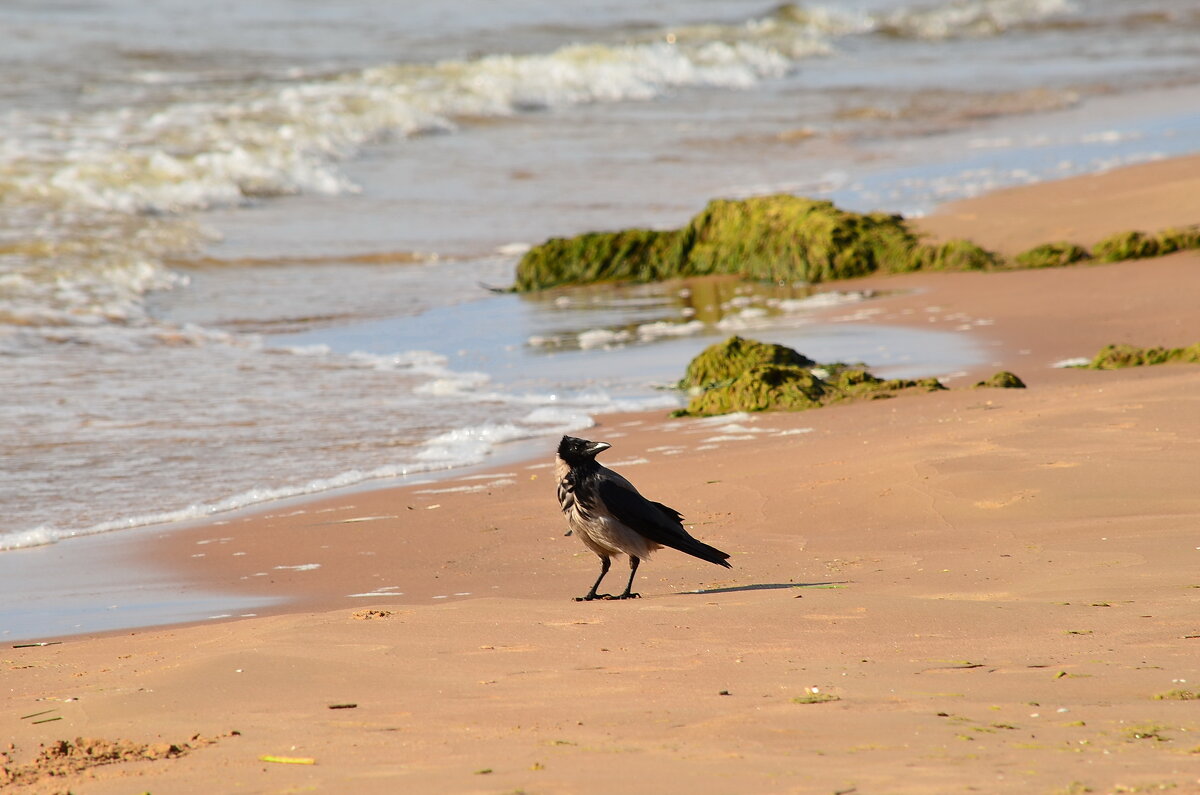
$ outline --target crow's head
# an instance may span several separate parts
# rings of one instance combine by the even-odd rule
[[[559,457],[569,465],[574,466],[592,461],[597,454],[611,447],[607,442],[595,442],[571,436],[563,436],[557,451]]]

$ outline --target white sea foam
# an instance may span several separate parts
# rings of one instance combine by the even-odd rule
[[[403,592],[399,591],[399,586],[385,586],[369,592],[356,593],[347,595],[347,598],[364,598],[387,597],[393,597],[404,596]]]
[[[533,410],[522,418],[522,422],[530,425],[543,426],[550,426],[564,432],[592,427],[596,423],[591,415],[587,412],[572,408],[555,406],[545,406]]]
[[[490,382],[491,377],[484,373],[476,372],[455,372],[455,373],[434,379],[419,386],[414,390],[419,394],[438,396],[460,395],[464,393],[473,391]]]
[[[443,467],[457,467],[478,463],[490,455],[496,445],[518,440],[578,431],[595,425],[592,413],[642,410],[678,405],[678,398],[667,396],[644,399],[615,399],[603,393],[572,397],[562,400],[563,405],[540,405],[516,422],[486,423],[457,428],[438,435],[424,444],[416,456],[417,461]],[[505,396],[497,393],[488,397],[510,397],[514,402],[547,403],[559,403],[556,396]]]
[[[513,485],[516,481],[510,478],[501,478],[484,483],[418,490],[414,493],[425,494],[470,493],[481,492],[508,485]]]
[[[706,326],[702,321],[695,320],[686,322],[678,322],[658,321],[639,325],[636,330],[637,336],[643,340],[651,340],[664,337],[688,336],[701,333],[705,330]]]
[[[464,466],[482,461],[497,444],[535,436],[535,432],[512,423],[504,423],[472,425],[453,429],[438,435],[426,442],[415,456],[417,461],[440,467]]]
[[[628,330],[591,329],[578,334],[577,341],[580,348],[586,350],[596,348],[607,348],[623,344],[634,338]]]
[[[736,412],[728,414],[699,418],[690,421],[690,424],[705,426],[721,426],[746,422],[754,422],[754,417],[747,412]]]
[[[749,307],[723,317],[715,324],[716,328],[724,332],[744,331],[762,327],[769,323],[769,313],[761,307]]]
[[[764,429],[748,426],[735,421],[732,421],[727,424],[722,424],[721,427],[722,432],[740,434],[751,434],[768,432]]]
[[[495,253],[506,256],[520,256],[530,250],[532,244],[521,242],[513,242],[496,247]]]
[[[1058,361],[1052,364],[1051,367],[1056,368],[1065,368],[1082,367],[1088,365],[1093,359],[1086,357],[1073,357]]]
[[[446,367],[448,360],[445,356],[433,352],[420,350],[409,350],[390,354],[379,354],[357,351],[348,354],[349,359],[364,366],[379,370],[409,370],[413,372],[432,375],[442,375],[449,372]]]
[[[872,27],[892,34],[933,40],[950,38],[988,36],[1000,34],[1018,25],[1037,22],[1072,10],[1075,4],[1067,0],[961,0],[934,5],[916,6],[882,13],[872,17]]]
[[[875,297],[874,291],[847,291],[831,290],[796,299],[781,299],[773,304],[780,310],[784,312],[801,312],[859,302]]]

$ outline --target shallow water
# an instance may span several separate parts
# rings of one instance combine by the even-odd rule
[[[0,557],[0,580],[6,584],[3,608],[0,612],[0,641],[11,642],[165,624],[249,616],[279,603],[279,599],[224,594],[181,582],[136,560],[131,550],[140,539],[136,530],[116,537],[99,536],[77,539],[69,544],[14,550]]]
[[[522,245],[591,229],[680,225],[711,197],[786,191],[831,198],[848,207],[919,213],[950,197],[1197,150],[1200,121],[1200,13],[1185,0],[973,0],[921,3],[868,0],[776,9],[749,2],[488,3],[472,0],[418,7],[360,0],[335,5],[84,2],[64,6],[14,2],[0,7],[0,29],[9,32],[0,88],[0,491],[0,549],[48,543],[74,535],[195,517],[255,502],[484,460],[499,444],[586,427],[596,412],[677,405],[678,396],[664,390],[698,349],[734,330],[793,345],[816,359],[862,360],[890,375],[949,375],[985,357],[968,327],[954,334],[901,331],[858,323],[812,324],[804,286],[740,293],[695,285],[567,291],[536,297],[494,295],[479,285],[507,285]],[[847,284],[848,319],[872,304]]]

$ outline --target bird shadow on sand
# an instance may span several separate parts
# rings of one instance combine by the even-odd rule
[[[677,595],[706,595],[768,590],[813,589],[833,589],[845,587],[850,581],[829,581],[827,582],[797,583],[768,583],[739,586],[694,590],[682,592]]]

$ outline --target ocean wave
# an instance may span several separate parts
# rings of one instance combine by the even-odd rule
[[[375,141],[455,130],[473,120],[583,104],[651,100],[680,89],[745,89],[790,73],[806,59],[830,53],[844,36],[879,34],[932,39],[995,34],[1070,10],[1069,0],[958,0],[873,14],[848,12],[831,5],[803,8],[792,4],[740,22],[663,28],[623,42],[575,42],[544,53],[502,53],[430,63],[391,63],[331,74],[305,72],[239,81],[190,80],[182,72],[172,81],[141,81],[125,105],[41,114],[17,109],[0,116],[6,134],[0,149],[0,191],[7,214],[0,222],[0,323],[39,325],[137,322],[143,294],[179,284],[163,262],[208,242],[201,228],[180,219],[194,212],[292,194],[342,194],[358,190],[338,164]]]
[[[502,54],[429,64],[390,64],[277,86],[249,84],[214,91],[203,86],[175,86],[169,102],[37,119],[23,114],[8,114],[5,127],[31,133],[9,141],[0,153],[0,185],[7,194],[50,206],[84,207],[129,214],[182,212],[241,203],[249,199],[307,192],[334,194],[356,190],[335,164],[376,139],[454,130],[463,118],[513,115],[535,109],[593,103],[652,99],[681,87],[744,88],[788,72],[800,50],[787,55],[749,39],[670,42],[664,39],[620,45],[593,43],[571,44],[545,54]],[[825,51],[814,46],[806,55]]]
[[[9,135],[0,149],[0,192],[7,212],[0,224],[0,322],[28,325],[128,322],[140,316],[143,294],[179,283],[162,261],[189,252],[208,240],[201,228],[183,219],[190,213],[283,195],[352,193],[358,189],[339,169],[339,163],[373,141],[456,129],[463,119],[509,116],[540,108],[654,98],[681,87],[744,88],[787,72],[793,62],[775,50],[745,41],[706,41],[685,45],[657,41],[622,45],[574,44],[546,54],[490,56],[429,64],[393,64],[277,85],[174,85],[165,100],[96,111],[61,112],[44,118],[13,111],[0,118]]]
[[[0,531],[0,550],[51,544],[59,540],[150,525],[196,520],[266,502],[482,463],[504,442],[553,436],[593,426],[594,414],[674,407],[679,399],[667,394],[625,399],[594,388],[539,392],[505,392],[485,374],[453,370],[445,356],[419,349],[384,355],[364,353],[339,354],[322,345],[273,347],[256,335],[234,335],[198,327],[97,327],[22,330],[15,335],[0,335],[0,355],[35,352],[40,372],[15,386],[41,394],[47,409],[32,414],[19,404],[4,408],[9,433],[0,435],[13,470],[26,479],[13,516],[30,515],[29,526]],[[41,447],[62,451],[52,466],[72,473],[71,494],[63,495]],[[58,368],[85,370],[95,375],[85,382],[60,383]],[[88,391],[87,406],[75,399],[74,388]],[[343,471],[328,478],[311,475],[337,467]],[[57,509],[41,511],[42,502],[61,501]],[[124,490],[114,498],[112,484],[118,481]]]
[[[0,532],[0,551],[47,545],[66,539],[146,526],[197,520],[263,503],[335,490],[371,481],[403,478],[418,474],[464,467],[482,462],[502,443],[578,430],[594,425],[594,420],[587,413],[549,409],[535,411],[520,421],[468,426],[447,431],[426,441],[409,461],[367,469],[351,469],[330,477],[313,479],[299,484],[276,487],[256,487],[222,499],[196,503],[176,509],[138,514],[79,528],[58,528],[44,525],[24,530]]]
[[[1020,26],[1033,25],[1074,10],[1076,5],[1070,0],[955,0],[951,2],[934,5],[915,6],[872,16],[872,27],[878,32],[899,37],[935,40],[998,35]]]
[[[331,477],[315,479],[299,485],[273,488],[255,488],[212,502],[194,504],[178,509],[134,515],[77,529],[59,528],[43,526],[21,531],[0,532],[0,551],[46,545],[66,539],[146,526],[189,521],[272,501],[322,492],[355,485],[365,481],[401,477],[429,470],[436,467],[391,465],[368,470],[350,470]]]

